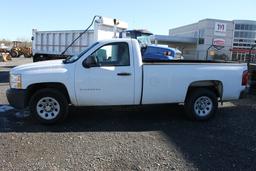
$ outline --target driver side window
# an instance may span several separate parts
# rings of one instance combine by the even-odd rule
[[[92,56],[96,57],[97,61],[97,62],[99,65],[100,66],[128,66],[130,65],[130,61],[129,48],[127,43],[122,42],[120,43],[114,43],[105,45],[100,48],[93,53]]]

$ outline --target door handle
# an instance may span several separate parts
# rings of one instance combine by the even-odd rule
[[[132,74],[130,73],[125,72],[121,73],[117,73],[118,76],[130,76]]]

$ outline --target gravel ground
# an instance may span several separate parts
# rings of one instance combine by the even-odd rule
[[[31,59],[14,59],[13,63],[5,64],[0,63],[0,170],[232,170],[256,170],[256,98],[252,97],[234,102],[224,103],[214,118],[206,122],[191,122],[186,119],[182,106],[171,105],[149,106],[134,108],[72,108],[66,122],[57,125],[49,126],[40,125],[31,117],[22,111],[18,111],[9,107],[5,95],[5,91],[8,87],[8,69],[17,64],[26,63],[31,61]]]

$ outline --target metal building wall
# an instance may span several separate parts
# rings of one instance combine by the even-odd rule
[[[211,19],[203,19],[205,20],[200,20],[199,22],[184,26],[172,29],[169,30],[169,35],[172,36],[191,37],[196,38],[199,40],[200,38],[204,40],[204,44],[197,44],[197,46],[186,47],[182,50],[186,53],[183,55],[189,59],[198,59],[202,60],[206,59],[207,53],[207,49],[212,45],[213,41],[213,39],[220,38],[220,39],[224,39],[225,43],[225,47],[221,50],[217,52],[220,54],[226,54],[228,57],[228,59],[231,59],[231,54],[230,50],[232,47],[233,37],[233,33],[234,25],[232,21],[221,20]],[[226,30],[225,32],[221,34],[217,34],[216,30],[215,32],[215,27],[216,23],[222,23],[226,26]]]

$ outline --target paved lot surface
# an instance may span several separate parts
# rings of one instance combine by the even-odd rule
[[[231,103],[225,103],[219,110],[216,117],[207,122],[193,122],[186,120],[182,106],[166,105],[135,108],[92,108],[80,109],[74,108],[70,110],[70,114],[65,123],[52,126],[46,126],[38,124],[35,120],[26,113],[12,109],[6,100],[5,91],[8,87],[8,69],[17,64],[26,63],[32,60],[20,58],[8,64],[0,63],[0,170],[232,170],[256,170],[256,101],[254,98],[246,99]]]

